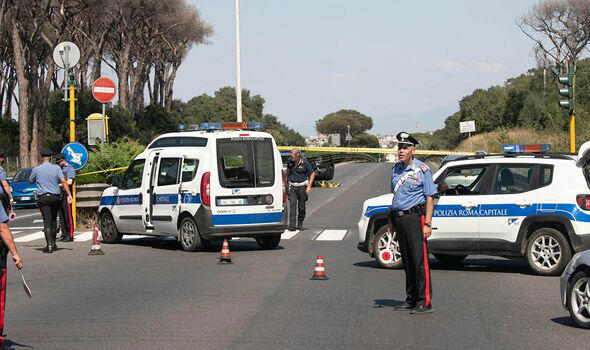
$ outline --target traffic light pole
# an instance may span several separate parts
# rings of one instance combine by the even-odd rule
[[[576,151],[575,132],[575,116],[573,111],[572,109],[570,120],[570,151],[571,153],[575,153]]]
[[[568,115],[570,118],[570,123],[569,127],[570,131],[570,152],[574,154],[576,150],[575,135],[575,125],[574,102],[574,66],[571,62],[568,66],[568,72],[567,76],[561,76],[561,71],[560,66],[556,67],[551,67],[552,72],[557,76],[559,83],[565,85],[565,88],[560,88],[558,94],[568,99],[558,101],[561,108],[568,109]]]
[[[70,138],[70,142],[75,142],[75,88],[74,83],[72,78],[69,87],[69,118],[70,126],[69,124]],[[72,187],[72,213],[73,229],[75,232],[76,224],[76,185],[74,180]]]

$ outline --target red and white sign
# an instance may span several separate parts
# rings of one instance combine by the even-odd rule
[[[114,83],[109,78],[101,77],[94,82],[92,86],[92,94],[97,101],[102,103],[106,103],[112,100],[116,93],[116,88]]]

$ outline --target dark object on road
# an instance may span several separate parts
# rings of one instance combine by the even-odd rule
[[[326,274],[324,261],[322,256],[317,256],[315,265],[314,272],[310,280],[327,280],[329,279]]]
[[[219,257],[219,261],[218,264],[233,264],[230,253],[228,244],[227,239],[224,239],[222,246],[222,249]]]

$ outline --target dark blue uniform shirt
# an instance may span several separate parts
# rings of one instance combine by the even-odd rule
[[[300,162],[296,165],[291,158],[288,159],[287,164],[287,168],[289,171],[288,181],[292,183],[298,183],[305,182],[314,170],[309,161],[304,157],[300,155]]]

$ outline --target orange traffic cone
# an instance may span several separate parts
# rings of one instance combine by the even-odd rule
[[[98,239],[98,227],[96,223],[95,222],[93,229],[93,233],[92,244],[91,249],[88,255],[104,255],[104,253],[101,248],[100,242]]]
[[[322,256],[317,256],[316,261],[314,272],[310,280],[327,280],[329,279],[326,274],[324,262]]]
[[[229,249],[228,243],[226,239],[224,239],[221,252],[219,258],[219,260],[218,264],[233,264],[232,260],[231,259],[231,255]]]

